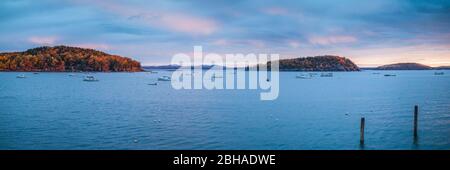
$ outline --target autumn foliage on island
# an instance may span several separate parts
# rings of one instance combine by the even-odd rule
[[[282,71],[360,71],[359,67],[355,64],[349,59],[344,57],[328,55],[322,56],[308,57],[288,59],[283,59],[279,60],[279,70]],[[266,65],[270,68],[270,62]]]
[[[60,72],[83,71],[106,72],[123,72],[121,71],[131,72],[142,71],[140,63],[129,58],[109,54],[91,49],[63,46],[56,46],[54,47],[41,47],[32,49],[22,52],[0,53],[0,71],[39,71]]]

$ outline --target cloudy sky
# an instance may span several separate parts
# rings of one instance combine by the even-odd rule
[[[39,0],[0,0],[0,51],[19,51],[39,46],[67,45],[92,48],[111,53],[131,57],[147,65],[168,64],[174,54],[182,52],[192,54],[194,44],[203,46],[204,52],[213,52],[222,54],[233,53],[279,53],[282,58],[288,58],[329,54],[349,57],[360,66],[374,66],[397,62],[417,62],[434,66],[450,65],[450,1],[444,0],[423,1],[418,0],[300,0],[165,0]]]

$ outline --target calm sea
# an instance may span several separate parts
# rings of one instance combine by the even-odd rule
[[[450,149],[450,71],[444,71],[445,75],[434,75],[434,71],[379,71],[349,72],[336,72],[333,77],[315,77],[311,79],[297,79],[295,76],[303,73],[289,72],[280,72],[280,93],[278,99],[271,101],[260,101],[258,90],[174,90],[169,82],[159,82],[157,86],[147,85],[163,75],[172,75],[167,71],[159,71],[159,74],[137,73],[98,73],[92,74],[101,81],[95,82],[84,82],[81,72],[71,76],[67,73],[22,73],[0,72],[0,149],[338,149]],[[419,136],[415,143],[413,137],[413,113],[414,105],[419,105]],[[359,126],[361,116],[366,118],[365,146],[359,146]],[[20,74],[25,74],[25,79],[15,78]],[[384,74],[396,74],[396,77],[385,77]]]

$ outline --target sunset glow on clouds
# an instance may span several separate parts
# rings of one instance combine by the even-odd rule
[[[352,43],[357,41],[357,39],[355,37],[351,36],[326,36],[324,37],[311,37],[309,40],[310,43],[313,44],[326,45],[333,44],[348,43]]]
[[[55,44],[55,43],[57,39],[56,37],[40,37],[34,36],[29,38],[29,42],[37,45],[51,45]]]
[[[226,0],[210,1],[204,0],[192,1],[158,0],[154,1],[132,0],[44,0],[40,1],[26,0],[1,0],[0,5],[0,51],[19,51],[43,45],[67,45],[98,49],[110,53],[131,57],[141,61],[144,65],[169,63],[172,56],[177,53],[193,51],[193,45],[202,45],[205,52],[225,53],[279,53],[282,58],[288,58],[329,54],[349,57],[361,66],[373,66],[395,62],[418,62],[435,66],[442,65],[450,65],[450,1],[385,0],[373,1],[347,0],[337,2],[330,0],[306,0],[302,1],[290,0],[281,1],[273,0],[254,0],[244,1]]]

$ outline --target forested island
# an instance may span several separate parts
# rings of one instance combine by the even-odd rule
[[[62,46],[57,46],[53,47],[41,47],[35,48],[22,52],[18,52],[0,53],[0,71],[27,71],[40,72],[38,71],[47,72],[75,72],[82,71],[105,72],[133,72],[142,71],[141,64],[138,62],[129,58],[116,55],[111,55],[97,50],[74,47]]]
[[[279,60],[279,70],[282,71],[360,71],[359,67],[350,60],[344,57],[328,55],[323,56],[307,57],[302,58],[284,59]],[[268,65],[270,69],[270,62],[269,60]]]
[[[397,64],[392,64],[384,65],[374,68],[377,70],[426,70],[433,69],[432,67],[425,65],[417,63],[395,63]]]

